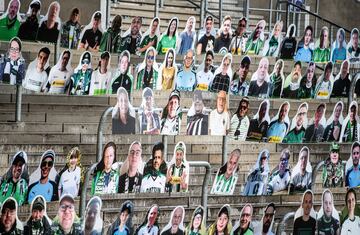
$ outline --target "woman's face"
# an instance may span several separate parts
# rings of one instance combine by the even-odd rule
[[[120,112],[120,114],[126,114],[128,111],[128,98],[126,94],[124,93],[120,93],[118,100]]]
[[[312,33],[310,29],[308,29],[308,31],[307,29],[305,33],[304,42],[305,46],[308,46],[310,44],[312,36]]]
[[[173,20],[170,25],[170,32],[172,35],[175,31],[177,26],[177,24],[176,20]]]
[[[279,24],[275,27],[274,34],[274,36],[277,37],[280,35],[282,28]]]
[[[223,75],[227,74],[228,69],[230,65],[230,61],[227,57],[226,59],[224,59],[222,71],[222,74],[225,74]]]
[[[171,67],[173,63],[174,56],[171,50],[168,54],[167,61],[167,67]]]
[[[308,68],[307,75],[307,79],[308,81],[312,81],[313,77],[314,77],[315,67],[311,66]]]
[[[13,61],[17,61],[15,60],[19,59],[20,55],[20,48],[18,43],[14,40],[13,40],[10,45],[9,52],[10,59]]]
[[[189,21],[187,25],[187,30],[190,31],[192,30],[194,22],[194,19],[192,18],[190,19],[189,20]]]
[[[344,37],[342,33],[341,32],[340,30],[337,36],[337,39],[340,45],[342,45],[343,41],[344,41]]]
[[[51,5],[49,13],[48,18],[54,21],[55,21],[58,15],[59,9],[57,5],[56,4],[52,4],[54,5]]]
[[[323,44],[328,41],[328,31],[327,30],[323,30],[322,34],[320,36],[320,41],[322,44],[322,46],[326,46]]]
[[[124,57],[123,55],[120,61],[120,72],[123,74],[127,71],[129,63],[128,58],[125,54]]]
[[[336,106],[338,107],[336,107],[334,115],[337,120],[339,117],[340,117],[342,109],[342,105],[340,104],[338,105]]]
[[[230,31],[231,25],[231,21],[229,19],[225,21],[224,22],[223,26],[224,30],[223,32],[226,36]]]
[[[78,159],[78,155],[76,154],[72,154],[70,158],[69,163],[71,167],[75,167],[77,164]]]
[[[194,218],[193,223],[193,228],[195,229],[199,229],[199,228],[201,224],[202,218],[201,214],[197,214]]]
[[[217,224],[216,229],[217,227],[217,232],[223,232],[225,229],[227,225],[229,219],[227,215],[224,213],[222,213],[219,217],[217,221]]]
[[[104,157],[104,163],[105,169],[110,169],[112,165],[115,158],[115,151],[113,147],[109,147],[105,150]]]

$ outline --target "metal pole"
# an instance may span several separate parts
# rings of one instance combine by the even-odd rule
[[[155,0],[155,4],[154,8],[155,6],[154,13],[154,17],[158,17],[159,15],[159,8],[160,2],[159,1],[161,0]]]
[[[350,105],[354,98],[355,88],[355,86],[357,82],[360,78],[360,72],[356,73],[358,74],[354,74],[351,84],[349,91],[348,98],[348,105]]]
[[[97,138],[96,153],[96,157],[97,161],[100,161],[102,157],[103,147],[103,134],[104,124],[106,120],[107,115],[112,112],[113,108],[114,107],[108,107],[103,113],[101,117],[98,125]]]
[[[201,29],[201,25],[204,24],[205,14],[206,14],[205,7],[205,1],[207,0],[201,0],[200,16],[200,27]]]
[[[206,217],[207,213],[207,206],[208,192],[207,188],[210,180],[210,176],[211,172],[210,173],[211,167],[211,166],[208,162],[204,161],[190,161],[189,164],[192,167],[205,167],[206,171],[203,182],[202,187],[202,195],[201,204],[204,208],[205,214],[205,218],[208,218]]]
[[[316,39],[317,35],[318,21],[317,17],[316,16],[315,19],[315,25],[314,29],[315,33],[314,36]],[[316,6],[315,4],[316,13],[318,16],[319,10],[319,0],[316,0]]]
[[[269,14],[269,33],[272,27],[272,21],[273,7],[273,0],[270,0],[269,7],[269,11],[270,9]]]
[[[222,165],[224,165],[227,161],[227,138],[228,138],[227,136],[223,136],[222,141]]]
[[[22,98],[22,86],[20,84],[16,84],[16,114],[15,121],[17,122],[21,122],[21,114]]]
[[[290,212],[285,215],[280,223],[280,226],[277,227],[280,229],[280,233],[279,231],[276,231],[276,234],[282,234],[284,231],[287,221],[295,216],[295,212]]]
[[[86,205],[86,193],[88,185],[88,183],[90,179],[90,174],[92,174],[94,170],[97,165],[97,163],[94,163],[86,172],[84,182],[82,186],[80,201],[79,216],[82,217],[83,217],[85,211]]]
[[[164,154],[163,159],[167,159],[165,160],[170,161],[167,157],[168,153],[167,155],[168,147],[168,139],[166,135],[164,135],[162,136],[162,140],[164,147]]]
[[[220,0],[219,3],[219,28],[221,28],[222,24],[223,17],[222,14],[222,10],[223,0]]]
[[[286,12],[285,25],[287,29],[289,25],[288,19],[289,17],[289,5],[287,1],[286,3]]]
[[[243,9],[243,13],[246,18],[249,18],[249,6],[250,8],[249,4],[249,0],[245,0],[244,3]]]

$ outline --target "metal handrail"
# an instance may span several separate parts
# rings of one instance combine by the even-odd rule
[[[190,161],[188,162],[190,167],[204,167],[206,171],[205,174],[202,186],[201,199],[201,204],[204,208],[205,213],[205,217],[206,219],[207,212],[207,208],[208,192],[207,187],[209,183],[210,179],[211,171],[211,166],[209,162],[203,161]],[[86,207],[86,199],[88,184],[90,180],[90,175],[92,175],[98,163],[93,163],[90,168],[86,171],[84,183],[83,182],[80,200],[79,216],[83,218]],[[117,162],[119,168],[123,163],[121,162]]]
[[[360,79],[360,72],[358,72],[354,74],[351,84],[349,91],[348,98],[348,105],[350,105],[354,98],[355,89],[357,81]]]
[[[278,235],[283,233],[286,226],[288,220],[293,218],[295,216],[295,212],[290,212],[286,214],[285,215],[279,225],[276,230],[276,234]]]
[[[101,160],[103,149],[103,131],[106,118],[109,113],[111,113],[114,107],[108,107],[102,114],[98,125],[97,138],[96,152],[96,156],[97,162]]]

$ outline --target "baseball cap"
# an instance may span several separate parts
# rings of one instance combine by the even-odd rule
[[[94,19],[101,19],[101,13],[100,12],[96,12],[94,16]]]
[[[65,194],[61,196],[59,203],[61,206],[61,203],[65,200],[69,201],[74,204],[75,202],[74,197],[70,194]]]
[[[24,151],[21,151],[17,152],[14,156],[13,160],[12,165],[14,165],[21,161],[21,162],[26,163],[27,161],[27,155]]]
[[[39,196],[35,198],[32,205],[32,210],[37,210],[41,211],[45,209],[44,202],[43,198],[40,196]]]
[[[339,152],[340,148],[339,144],[334,142],[332,142],[330,146],[330,151],[333,152]]]
[[[170,93],[169,100],[170,101],[173,96],[176,96],[180,101],[180,92],[179,91],[175,89],[176,90],[174,90]]]

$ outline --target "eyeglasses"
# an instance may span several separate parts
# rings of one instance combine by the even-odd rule
[[[155,56],[147,56],[147,59],[150,60],[154,60]]]
[[[74,211],[74,205],[60,205],[60,210],[63,212],[65,212],[68,208],[70,212]]]
[[[282,158],[281,157],[280,162],[286,162],[284,163],[288,162],[288,159],[286,158]]]
[[[9,51],[10,49],[10,53],[11,52],[19,53],[20,52],[19,48],[10,47]]]
[[[41,164],[42,169],[44,167],[52,167],[53,165],[53,161],[43,161]]]

